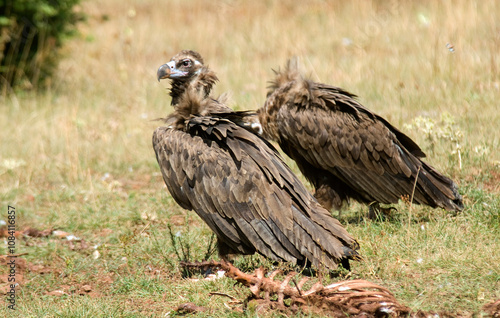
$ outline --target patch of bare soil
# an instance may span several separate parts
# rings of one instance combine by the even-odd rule
[[[103,269],[99,269],[97,275],[92,275],[92,281],[84,282],[73,277],[67,277],[64,273],[63,269],[64,267],[62,259],[55,259],[48,263],[35,263],[29,262],[23,257],[29,253],[23,253],[15,255],[0,255],[0,295],[5,295],[11,291],[13,287],[16,292],[32,281],[36,281],[36,276],[53,276],[55,281],[60,282],[59,286],[42,291],[42,294],[52,296],[75,295],[94,297],[100,297],[107,291],[114,280],[114,273],[107,272]],[[27,246],[45,246],[50,241],[56,242],[64,248],[87,255],[93,254],[94,248],[86,241],[66,232],[52,229],[41,230],[29,227],[15,233],[16,238],[22,242]],[[6,237],[6,229],[0,228],[0,237]],[[103,233],[110,234],[110,230]]]
[[[483,184],[486,191],[493,193],[500,193],[500,170],[496,169],[490,169],[487,173],[488,178],[487,179]]]
[[[495,166],[491,166],[484,169],[476,168],[471,168],[469,175],[464,179],[469,183],[474,184],[478,182],[477,180],[480,180],[478,186],[487,192],[492,193],[500,193],[500,167]]]

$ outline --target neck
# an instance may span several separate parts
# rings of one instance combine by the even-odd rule
[[[192,77],[185,79],[178,79],[172,80],[170,95],[172,99],[171,105],[175,106],[179,104],[180,100],[185,93],[189,86],[194,87],[196,91],[203,91],[205,99],[210,93],[213,86],[218,79],[214,72],[205,67],[203,67],[195,73]]]
[[[171,84],[170,95],[172,99],[171,101],[171,105],[174,106],[179,104],[181,98],[185,93],[189,85],[189,81],[187,80],[183,80],[175,79],[177,80],[172,80]]]

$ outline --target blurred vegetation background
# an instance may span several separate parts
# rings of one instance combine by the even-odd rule
[[[77,0],[1,0],[0,5],[0,83],[3,96],[14,88],[29,89],[50,85],[50,79],[56,69],[59,58],[59,50],[65,40],[75,33],[77,22],[84,18],[74,7],[81,1]]]

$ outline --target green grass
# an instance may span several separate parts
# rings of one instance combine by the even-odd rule
[[[189,300],[210,310],[199,317],[282,317],[279,312],[232,312],[224,306],[228,298],[207,295],[214,290],[244,300],[250,291],[226,278],[214,282],[185,280],[177,263],[183,256],[179,244],[190,245],[190,260],[203,260],[211,233],[194,212],[183,211],[166,192],[151,144],[151,134],[161,122],[151,121],[171,111],[165,83],[156,82],[156,69],[182,48],[197,49],[220,78],[215,94],[231,90],[234,109],[257,109],[265,100],[267,82],[292,54],[301,57],[304,71],[317,81],[338,85],[358,95],[361,102],[412,137],[428,155],[426,161],[453,178],[459,185],[466,208],[456,216],[445,211],[401,203],[386,221],[366,221],[367,207],[353,204],[341,214],[340,220],[359,241],[364,261],[353,263],[351,277],[365,279],[389,288],[400,302],[416,309],[481,315],[480,307],[500,297],[500,142],[498,103],[500,88],[498,50],[500,43],[496,21],[500,13],[500,5],[493,1],[450,1],[415,3],[389,3],[373,1],[296,3],[291,1],[219,2],[213,3],[196,0],[167,2],[109,0],[102,4],[87,2],[81,8],[90,15],[88,23],[80,25],[81,36],[66,45],[66,54],[51,90],[0,97],[2,106],[0,156],[0,217],[5,220],[8,204],[16,207],[18,228],[58,229],[75,235],[85,241],[73,243],[54,237],[17,239],[17,252],[31,264],[17,298],[17,317],[160,317]],[[235,265],[248,271],[269,263],[257,256],[235,259]],[[420,116],[425,123],[435,122],[431,131],[417,127],[415,119]],[[0,316],[11,315],[4,297],[0,299]],[[67,293],[63,296],[47,295],[57,289]],[[1,243],[0,255],[7,254],[7,244]],[[91,292],[81,292],[84,285],[91,285]],[[446,44],[453,44],[455,52],[450,52]],[[171,233],[178,243],[174,248]]]

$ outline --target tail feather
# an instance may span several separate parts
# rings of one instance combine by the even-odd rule
[[[425,198],[425,202],[418,202],[420,203],[424,203],[434,207],[440,207],[450,211],[460,211],[464,208],[461,196],[458,191],[458,186],[449,178],[440,173],[434,168],[426,163],[422,162],[421,170],[418,175],[417,186],[419,190],[418,196]]]

